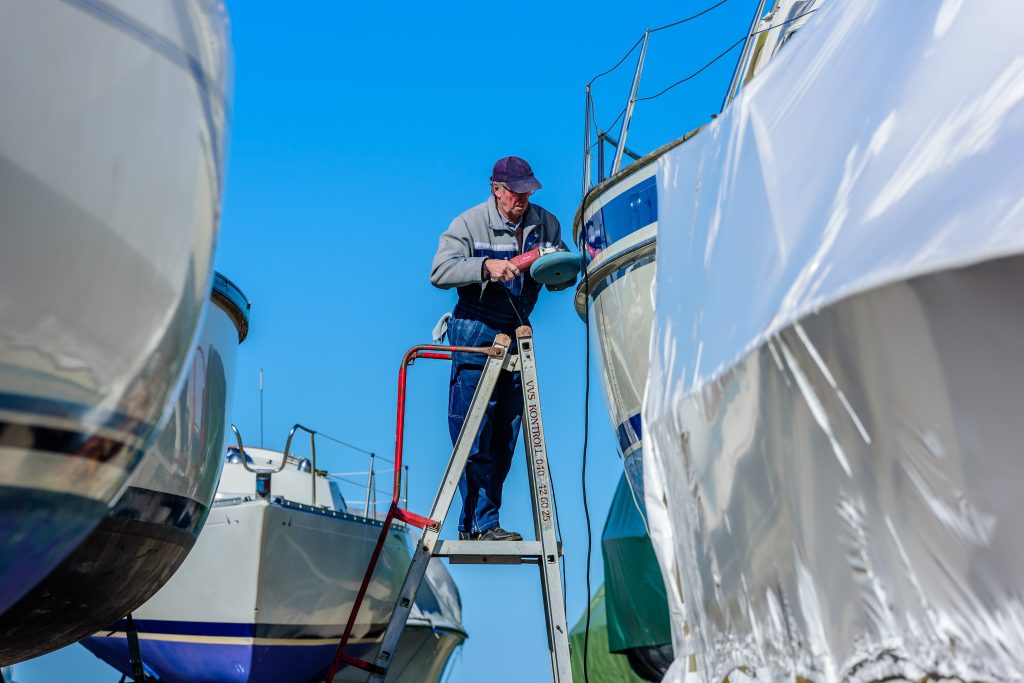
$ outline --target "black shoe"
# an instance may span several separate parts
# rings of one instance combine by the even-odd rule
[[[519,533],[505,530],[498,526],[496,526],[482,532],[475,534],[473,540],[486,541],[522,541],[523,539]]]

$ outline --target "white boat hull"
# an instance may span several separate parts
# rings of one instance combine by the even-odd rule
[[[169,683],[206,681],[243,682],[292,680],[301,683],[323,675],[335,651],[381,527],[377,522],[357,516],[295,504],[260,500],[215,505],[191,554],[164,588],[133,614],[140,633],[143,661]],[[390,536],[354,629],[352,653],[364,654],[379,640],[398,594],[411,554],[406,534],[398,530]],[[113,666],[127,670],[127,651],[123,631],[97,634],[82,644]]]
[[[211,306],[204,319],[191,366],[164,429],[133,474],[126,490],[100,523],[69,556],[0,617],[0,664],[12,664],[69,645],[119,620],[150,598],[176,571],[196,541],[213,500],[218,476],[223,466],[237,350],[247,330],[247,304],[240,291],[218,274]]]
[[[1020,532],[1024,375],[1019,349],[1024,323],[1019,294],[1024,286],[1024,49],[1010,16],[1019,16],[1019,3],[896,3],[866,0],[824,4],[715,123],[658,161],[659,235],[654,334],[644,407],[645,493],[651,534],[668,589],[677,659],[665,681],[681,681],[690,655],[696,655],[703,681],[720,681],[738,670],[764,681],[872,681],[897,679],[1024,680],[1024,541]]]
[[[0,11],[0,84],[5,104],[0,110],[0,320],[0,546],[0,613],[51,571],[104,516],[158,430],[161,413],[175,393],[208,297],[222,181],[229,52],[225,18],[205,2],[159,3],[11,0]]]
[[[392,683],[436,683],[440,682],[453,653],[465,640],[465,634],[459,631],[435,627],[428,622],[415,622],[411,618],[401,639],[395,655],[395,662],[390,666],[387,682]],[[332,683],[365,683],[367,676],[366,672],[352,667],[346,667],[335,676]]]
[[[656,271],[657,197],[654,181],[656,165],[650,164],[630,169],[595,190],[582,212],[583,226],[577,221],[576,232],[578,241],[582,230],[591,260],[588,266],[588,279],[579,284],[576,291],[576,307],[581,316],[586,305],[600,363],[607,406],[626,476],[638,505],[643,506],[643,462],[641,409],[647,375],[653,312],[651,287]]]

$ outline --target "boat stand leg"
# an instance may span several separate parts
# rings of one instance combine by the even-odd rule
[[[146,674],[143,665],[139,643],[138,633],[131,614],[128,614],[126,619],[127,623],[126,628],[126,635],[127,639],[132,680],[135,683],[144,683],[154,680]],[[126,677],[122,677],[123,682]]]

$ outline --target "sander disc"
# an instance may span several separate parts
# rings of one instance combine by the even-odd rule
[[[571,252],[559,251],[541,256],[530,268],[530,274],[538,282],[548,285],[556,285],[564,283],[576,277],[580,268],[579,257]]]

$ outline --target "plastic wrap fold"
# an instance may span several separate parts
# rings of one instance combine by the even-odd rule
[[[1017,0],[843,1],[827,2],[717,121],[658,161],[659,225],[654,329],[643,417],[645,495],[651,533],[668,589],[677,662],[666,680],[682,680],[684,656],[695,652],[704,680],[718,681],[738,667],[762,680],[866,681],[898,676],[914,679],[933,673],[971,680],[1024,680],[1024,356],[1024,121],[1024,6]]]

